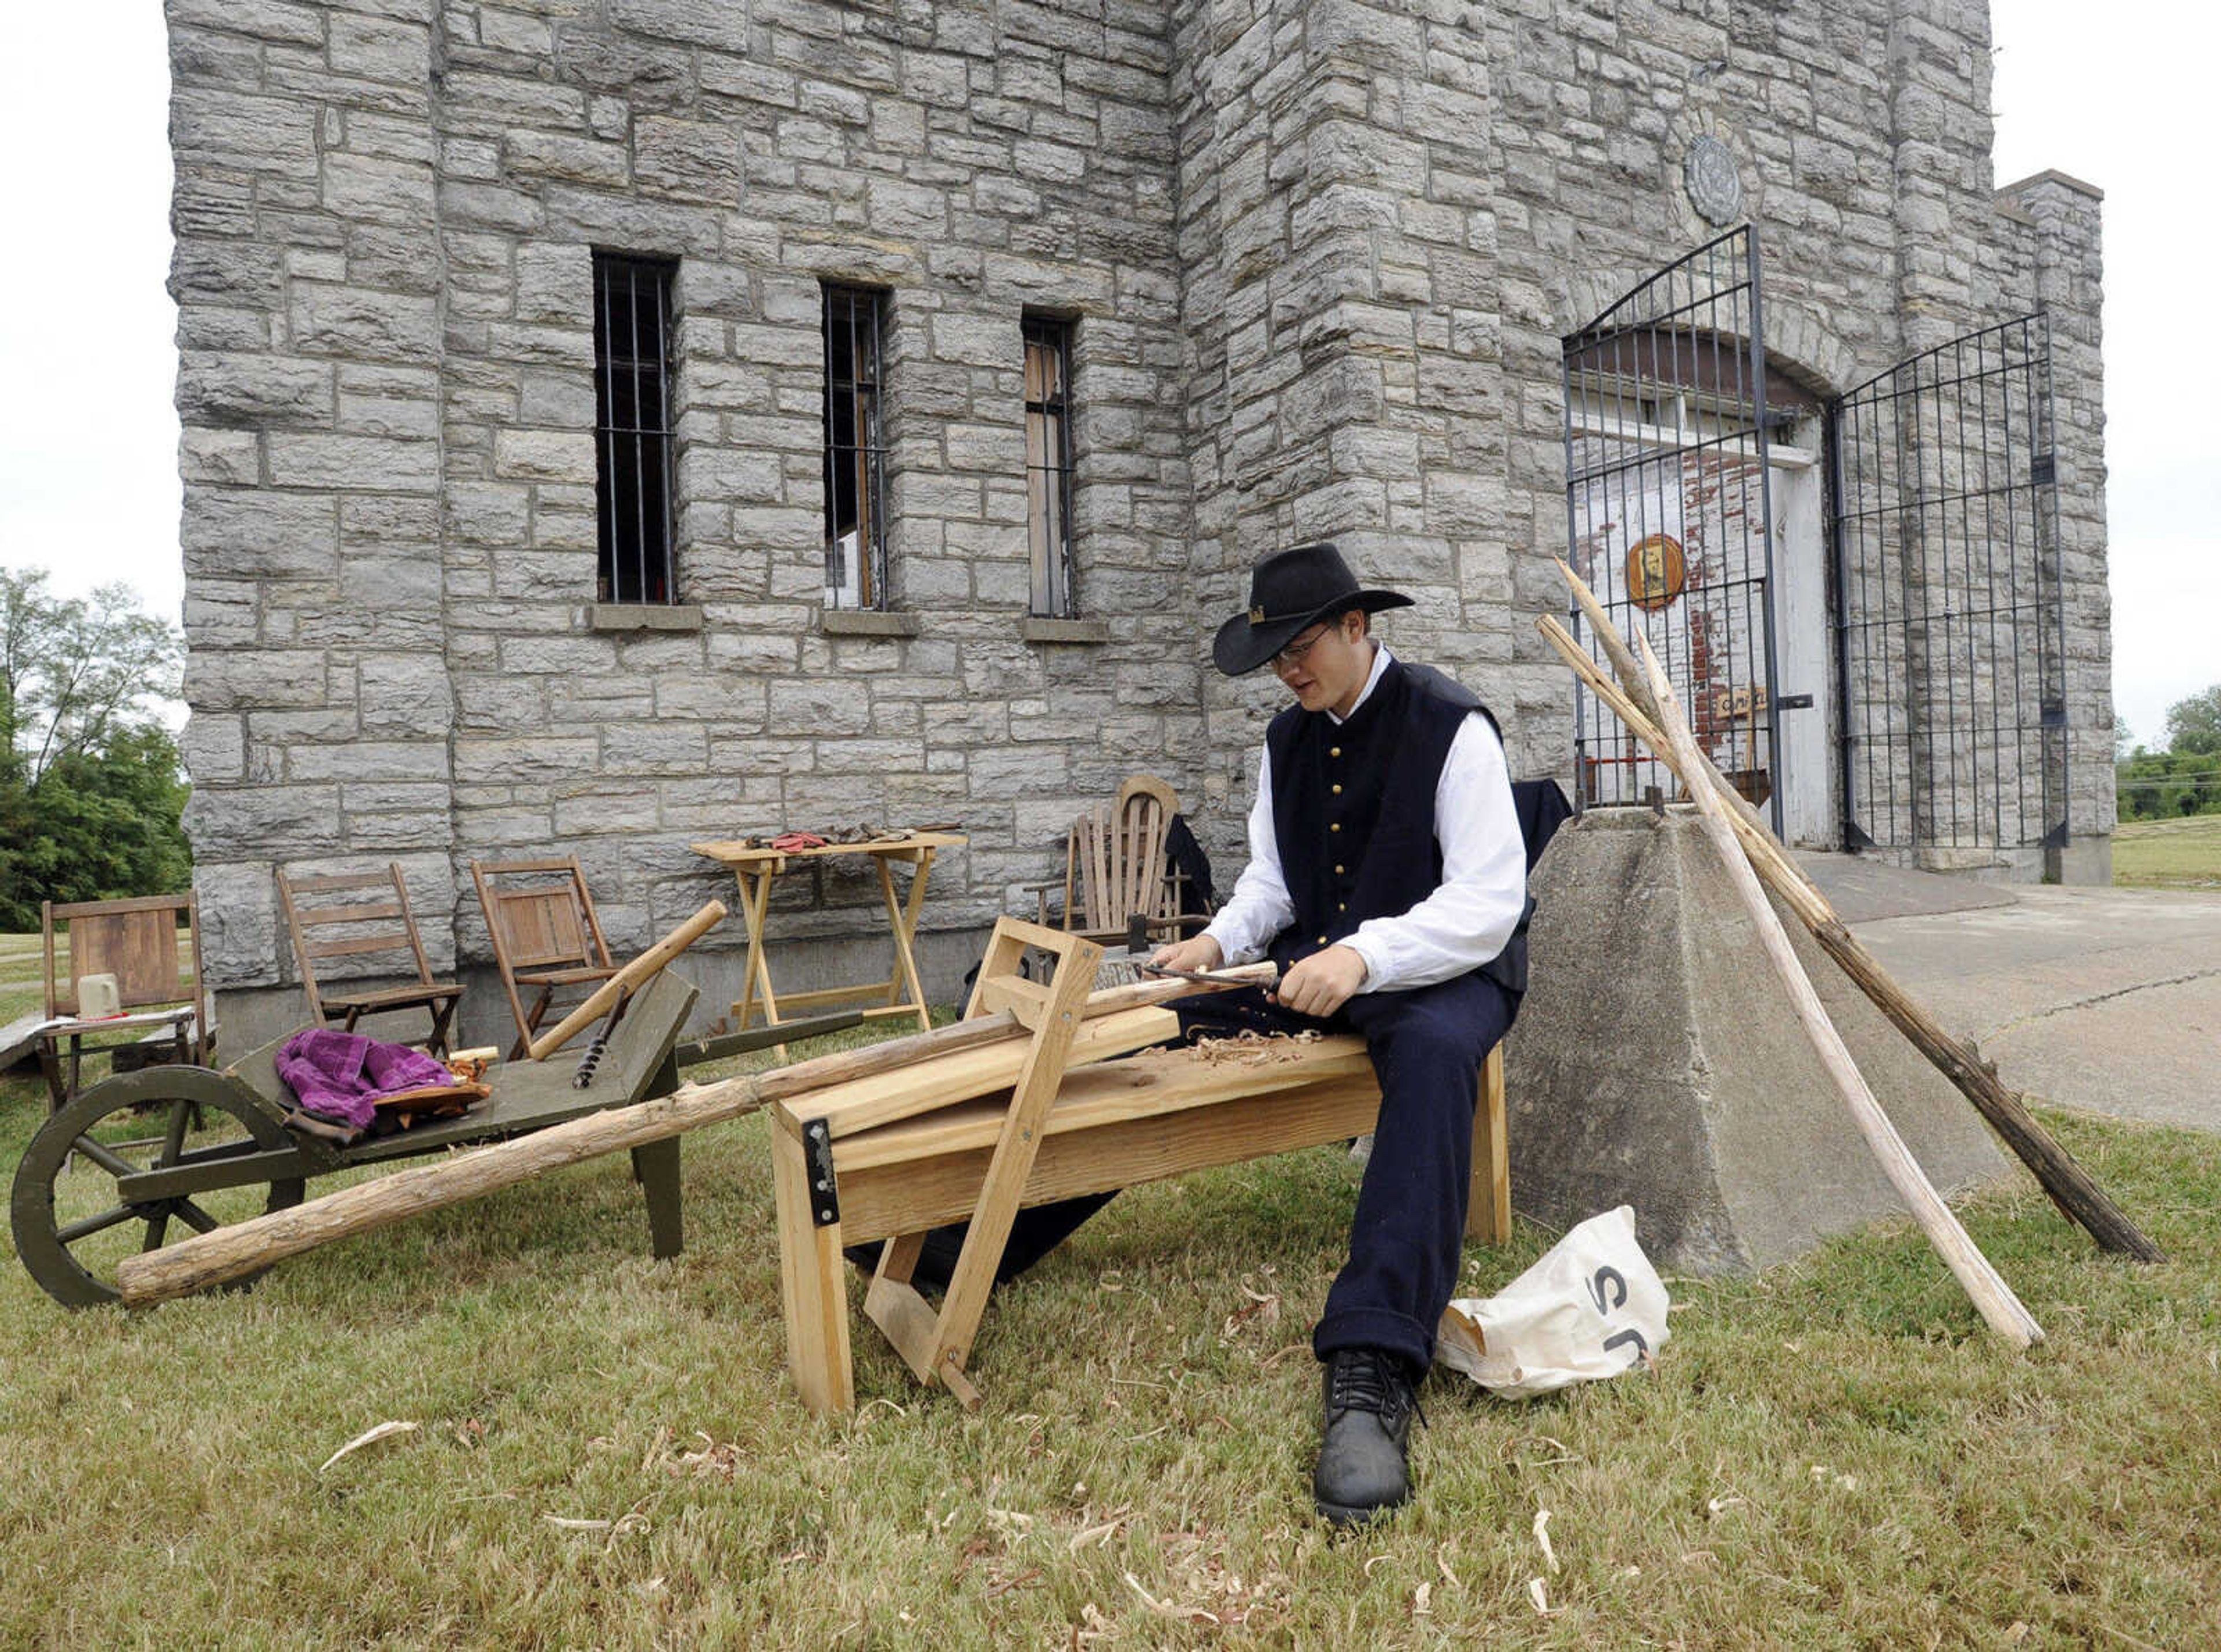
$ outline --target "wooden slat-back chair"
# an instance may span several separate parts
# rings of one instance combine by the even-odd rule
[[[1099,942],[1127,940],[1135,917],[1140,917],[1149,934],[1173,935],[1203,927],[1208,915],[1182,911],[1184,885],[1172,878],[1165,840],[1179,804],[1173,789],[1161,779],[1147,773],[1133,775],[1122,785],[1115,802],[1086,810],[1075,820],[1068,834],[1062,929]],[[1037,893],[1039,923],[1048,926],[1048,895],[1054,884],[1023,885]]]
[[[170,1057],[178,1062],[205,1064],[213,1045],[213,1027],[203,1010],[199,927],[196,898],[190,893],[84,903],[42,904],[45,1017],[50,1024],[38,1035],[39,1056],[55,1109],[67,1103],[81,1086],[83,1041],[88,1033],[169,1033]],[[80,984],[86,975],[112,974],[117,986],[119,1016],[72,1026],[69,1021],[81,1013]],[[62,965],[56,940],[66,935],[68,962]]]
[[[558,992],[597,985],[616,973],[616,967],[576,855],[504,862],[472,862],[472,873],[486,919],[495,956],[518,1030],[511,1060],[522,1057]],[[536,989],[535,1000],[527,1007],[519,988]]]
[[[310,1013],[319,1024],[328,1026],[337,1018],[346,1031],[354,1031],[360,1017],[412,1009],[426,1011],[431,1023],[422,1047],[441,1057],[447,1052],[447,1026],[462,989],[454,983],[435,980],[416,924],[399,862],[391,862],[385,872],[291,878],[281,869],[276,876]],[[380,989],[353,978],[325,985],[318,969],[323,960],[405,954],[413,963],[413,981]],[[339,897],[327,904],[303,905],[302,897]],[[407,967],[381,971],[386,977],[412,973]]]

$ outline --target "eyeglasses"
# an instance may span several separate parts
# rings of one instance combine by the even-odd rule
[[[1270,663],[1276,671],[1297,666],[1315,647],[1336,628],[1329,623],[1311,634],[1307,640],[1294,642],[1277,651],[1271,658]]]

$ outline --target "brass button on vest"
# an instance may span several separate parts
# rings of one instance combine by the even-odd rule
[[[1328,944],[1328,936],[1323,933],[1317,938],[1318,943],[1323,946]]]
[[[1342,748],[1337,746],[1329,748],[1329,754],[1330,758],[1339,758],[1342,754]]]
[[[1329,832],[1338,833],[1341,829],[1340,823],[1329,823]]]
[[[1340,795],[1343,788],[1338,784],[1333,784],[1330,788],[1331,792],[1336,795]]]
[[[1336,874],[1342,874],[1345,870],[1343,864],[1337,863],[1333,869]]]

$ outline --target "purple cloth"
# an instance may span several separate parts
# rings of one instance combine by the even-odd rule
[[[292,1090],[302,1110],[364,1129],[372,1123],[378,1098],[430,1086],[454,1084],[454,1076],[445,1064],[416,1048],[374,1040],[361,1035],[321,1028],[294,1034],[280,1048],[275,1062],[278,1077]]]

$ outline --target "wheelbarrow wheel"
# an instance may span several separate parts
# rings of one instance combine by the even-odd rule
[[[89,1088],[49,1118],[34,1134],[16,1172],[11,1198],[11,1226],[17,1253],[39,1286],[66,1306],[91,1306],[120,1300],[114,1273],[123,1257],[302,1201],[305,1179],[296,1177],[135,1203],[123,1199],[117,1186],[122,1176],[294,1145],[277,1117],[231,1080],[207,1068],[154,1067],[109,1079]]]

